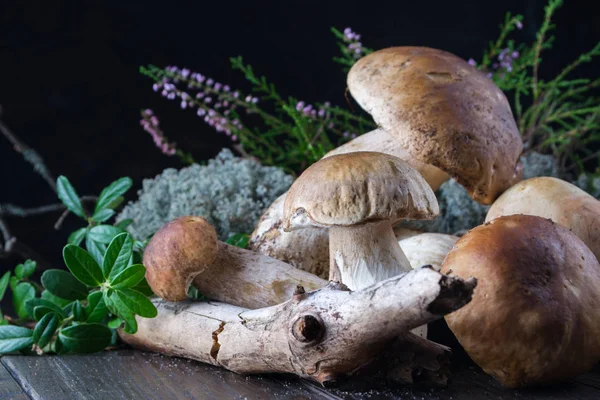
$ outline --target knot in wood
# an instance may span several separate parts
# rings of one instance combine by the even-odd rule
[[[307,314],[298,318],[294,323],[292,327],[292,333],[295,338],[299,341],[305,343],[316,341],[322,337],[324,332],[325,328],[321,320],[315,316]]]

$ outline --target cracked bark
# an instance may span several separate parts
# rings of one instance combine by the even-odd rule
[[[138,332],[134,335],[119,332],[122,339],[133,346],[170,355],[189,358],[216,365],[241,374],[278,373],[290,373],[325,384],[335,382],[347,376],[364,377],[371,383],[378,374],[397,383],[411,383],[419,379],[432,383],[445,384],[448,378],[447,364],[449,349],[410,334],[410,330],[440,317],[461,307],[470,301],[476,281],[445,276],[429,268],[425,267],[380,282],[362,290],[353,292],[345,290],[342,284],[331,283],[326,287],[310,293],[297,290],[290,300],[275,306],[253,310],[249,310],[223,303],[197,302],[170,303],[160,300],[154,300],[160,313],[153,319],[138,318]]]

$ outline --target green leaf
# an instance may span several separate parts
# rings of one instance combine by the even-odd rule
[[[121,325],[123,322],[123,320],[121,318],[117,317],[113,319],[111,319],[108,323],[108,327],[112,329],[118,329]]]
[[[137,315],[147,318],[154,318],[157,314],[157,310],[153,303],[145,296],[141,293],[134,290],[125,288],[125,289],[114,290],[114,295],[110,297],[114,302],[114,297],[116,297],[132,312]]]
[[[95,209],[95,213],[101,210],[111,208],[112,204],[117,199],[130,189],[132,182],[131,178],[123,177],[113,182],[103,190],[99,196]]]
[[[35,318],[35,308],[42,306],[49,310],[54,312],[64,318],[66,315],[63,311],[61,306],[54,303],[48,300],[41,298],[36,298],[29,300],[25,303],[25,307],[28,314],[29,315],[37,320],[40,318]]]
[[[251,236],[249,234],[239,233],[233,235],[226,240],[226,243],[243,249],[247,248],[250,237]]]
[[[132,289],[139,292],[143,294],[147,297],[153,296],[154,294],[146,279],[145,278],[140,281],[140,283],[134,287]],[[194,287],[192,286],[190,285],[190,287]]]
[[[78,195],[73,187],[67,178],[63,176],[59,176],[57,180],[57,187],[58,197],[69,210],[82,218],[87,219],[82,205]]]
[[[105,349],[110,344],[111,336],[112,335],[110,329],[104,325],[93,323],[89,324],[85,323],[83,324],[75,325],[61,330],[59,337],[63,345],[69,350],[76,353],[91,353],[101,351]]]
[[[123,303],[117,294],[113,292],[110,297],[110,300],[113,304],[114,308],[116,308],[117,314],[125,323],[124,331],[127,333],[132,334],[136,333],[138,328],[134,313]]]
[[[115,209],[126,199],[122,196],[119,196],[108,205],[107,206],[108,209]]]
[[[34,286],[27,282],[23,282],[18,284],[15,288],[13,292],[13,303],[16,313],[20,319],[25,319],[28,315],[27,310],[25,305],[27,301],[35,297],[35,290]]]
[[[99,265],[103,265],[104,254],[106,250],[106,245],[93,241],[88,234],[86,237],[86,249],[98,264]]]
[[[35,271],[36,267],[36,262],[31,260],[26,260],[23,264],[19,264],[15,269],[15,276],[20,279],[25,279],[32,275]]]
[[[84,227],[77,230],[70,234],[68,238],[68,244],[76,245],[79,246],[84,239],[87,233],[87,228]]]
[[[71,272],[78,280],[86,285],[94,287],[101,285],[104,281],[101,268],[100,267],[89,253],[80,247],[73,245],[66,245],[63,250],[63,257],[66,265]]]
[[[0,301],[2,300],[5,294],[7,288],[11,277],[11,273],[12,272],[8,271],[3,274],[2,278],[0,278]]]
[[[112,240],[106,251],[103,264],[102,265],[102,272],[105,278],[111,280],[123,271],[127,267],[130,257],[131,259],[133,248],[133,241],[130,235],[126,232],[118,235]]]
[[[108,225],[98,225],[91,228],[88,235],[93,241],[104,244],[108,244],[119,234],[123,232],[120,228],[114,226]]]
[[[20,280],[15,276],[11,276],[9,280],[9,287],[10,287],[13,292],[18,284],[19,284]]]
[[[32,337],[35,343],[41,348],[45,347],[49,343],[57,329],[59,324],[59,318],[57,314],[53,313],[48,313],[37,323],[33,333]]]
[[[133,223],[133,219],[127,218],[129,219],[124,219],[121,221],[115,224],[114,226],[124,230],[130,225]]]
[[[34,342],[32,337],[33,331],[27,328],[10,325],[6,325],[4,326],[0,326],[0,354],[4,354],[29,348],[33,345]]]
[[[106,221],[112,217],[115,213],[115,211],[111,209],[105,209],[97,212],[92,216],[92,220],[96,222],[101,223]]]
[[[79,300],[78,300],[73,303],[72,310],[74,320],[80,322],[86,321],[86,318],[85,311]]]
[[[88,294],[88,303],[85,309],[85,314],[87,318],[87,323],[94,323],[103,321],[108,314],[108,310],[104,302],[103,297],[103,293],[100,291],[99,291]]]
[[[64,307],[72,302],[70,301],[72,300],[63,299],[54,295],[47,290],[44,290],[41,294],[41,298],[57,305],[60,307]]]
[[[140,264],[134,264],[124,270],[116,276],[110,282],[110,286],[114,289],[133,288],[144,279],[145,274],[146,270],[144,266]]]
[[[86,298],[88,293],[88,288],[71,274],[66,271],[55,269],[51,269],[44,272],[41,278],[42,285],[53,295],[66,300],[82,300]]]

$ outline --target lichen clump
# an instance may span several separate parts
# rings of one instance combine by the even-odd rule
[[[153,179],[144,179],[142,189],[138,192],[139,200],[129,203],[117,217],[117,222],[129,218],[134,221],[127,229],[137,240],[145,240],[166,223],[179,217],[188,215],[204,217],[217,231],[220,240],[225,240],[237,233],[248,233],[253,230],[263,212],[276,198],[287,190],[294,179],[280,168],[263,166],[257,161],[235,157],[230,150],[224,149],[206,165],[195,164],[180,170],[167,169]]]

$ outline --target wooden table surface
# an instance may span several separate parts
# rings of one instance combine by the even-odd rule
[[[74,399],[108,399],[112,400],[131,399],[216,399],[287,399],[291,400],[312,399],[419,399],[423,400],[522,399],[600,399],[600,367],[568,384],[559,385],[543,389],[521,391],[504,389],[492,379],[473,366],[464,365],[455,367],[452,384],[446,389],[430,390],[403,389],[362,391],[338,389],[326,389],[317,384],[290,376],[262,376],[245,377],[202,363],[133,350],[122,350],[91,355],[55,356],[6,356],[0,359],[0,400],[17,399],[69,400]]]

